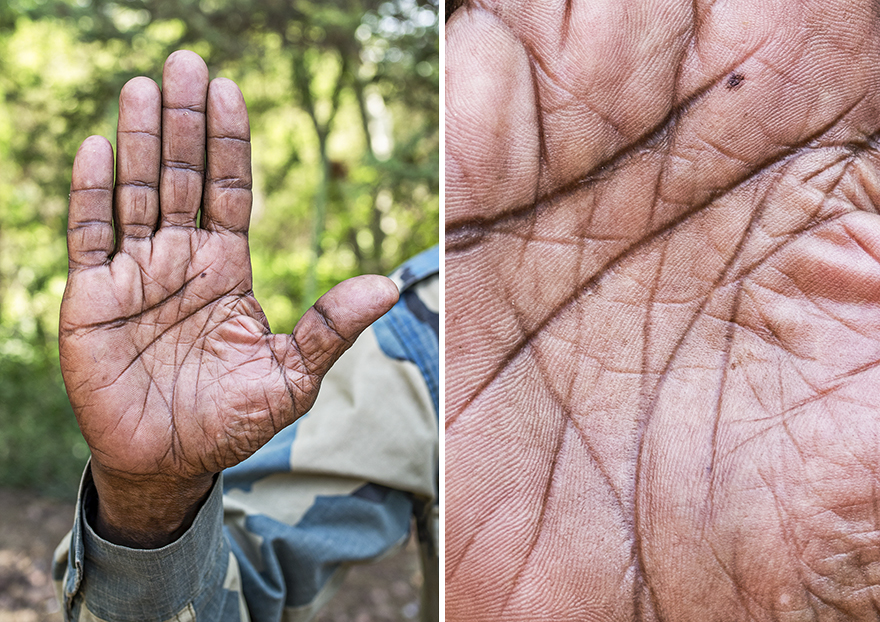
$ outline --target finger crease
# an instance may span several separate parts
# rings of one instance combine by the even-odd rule
[[[133,135],[143,135],[151,137],[151,138],[160,139],[160,134],[144,130],[126,130],[118,129],[116,134]]]
[[[170,161],[163,162],[163,169],[183,170],[192,172],[203,173],[204,171],[204,166],[200,164],[194,164],[186,162]]]
[[[192,106],[168,106],[163,106],[163,111],[184,111],[191,112],[204,115],[205,111],[204,107]]]
[[[252,182],[243,180],[239,178],[229,177],[220,177],[216,178],[209,178],[208,182],[220,187],[230,189],[235,189],[252,190]]]
[[[150,182],[138,180],[132,180],[124,182],[117,184],[117,189],[120,188],[132,187],[135,188],[148,188],[154,190],[158,189],[158,182]]]
[[[233,136],[221,135],[214,136],[208,136],[208,140],[215,140],[232,141],[244,143],[249,145],[250,143],[249,138],[242,138]]]

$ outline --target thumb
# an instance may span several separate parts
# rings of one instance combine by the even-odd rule
[[[314,402],[322,378],[343,353],[351,346],[362,331],[391,309],[400,296],[397,287],[389,278],[376,275],[366,275],[347,280],[337,285],[325,294],[304,314],[295,327],[292,335],[274,335],[276,352],[284,352],[283,362],[287,370],[288,386],[293,388],[295,416],[303,414]]]

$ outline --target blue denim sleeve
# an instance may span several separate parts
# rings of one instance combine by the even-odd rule
[[[73,534],[56,551],[56,584],[68,620],[144,621],[193,620],[274,622],[280,620],[309,620],[337,590],[348,566],[381,558],[406,542],[414,516],[424,565],[423,620],[437,619],[437,534],[439,341],[439,252],[436,247],[412,259],[391,275],[401,289],[400,302],[357,341],[325,378],[322,391],[312,411],[287,428],[247,460],[221,475],[191,528],[177,541],[159,550],[132,550],[105,542],[92,531],[85,516],[94,493],[88,471],[84,477]]]
[[[59,577],[59,591],[66,620],[101,620],[117,622],[187,622],[193,620],[248,621],[238,581],[237,564],[223,535],[222,518],[222,484],[216,483],[190,529],[176,541],[162,548],[143,550],[114,545],[95,534],[86,517],[95,494],[90,471],[87,467],[81,486],[74,526],[69,547],[61,546],[56,554],[56,568],[66,560],[65,573]]]

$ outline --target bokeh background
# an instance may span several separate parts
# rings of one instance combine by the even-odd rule
[[[94,133],[115,141],[118,91],[129,78],[145,74],[161,84],[161,67],[168,54],[183,47],[197,52],[207,61],[212,77],[229,77],[240,85],[250,111],[255,189],[250,238],[255,292],[275,332],[288,332],[311,302],[339,280],[365,272],[386,273],[411,255],[438,242],[439,232],[439,0],[0,0],[0,486],[4,493],[0,521],[18,511],[31,526],[53,522],[44,509],[71,501],[88,454],[66,398],[58,365],[57,339],[58,311],[66,279],[66,207],[72,159],[81,140]],[[4,606],[3,545],[0,541],[0,612]]]

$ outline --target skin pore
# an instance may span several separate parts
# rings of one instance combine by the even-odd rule
[[[446,610],[448,620],[785,620],[875,620],[880,610],[880,411],[880,175],[880,17],[876,3],[845,0],[695,0],[572,0],[548,2],[485,0],[467,3],[449,18],[446,39]]]
[[[142,548],[163,546],[177,538],[191,523],[217,472],[241,462],[312,406],[323,375],[363,330],[397,301],[397,287],[385,277],[367,276],[345,281],[326,294],[301,318],[292,335],[273,335],[253,294],[247,234],[251,203],[249,124],[244,100],[235,83],[225,79],[209,81],[207,66],[195,53],[182,51],[171,55],[164,66],[162,91],[151,79],[135,77],[121,90],[115,186],[111,145],[101,137],[86,138],[76,156],[72,177],[68,232],[69,276],[61,310],[60,337],[61,366],[69,398],[92,454],[91,468],[99,500],[94,527],[98,534],[118,544]]]

